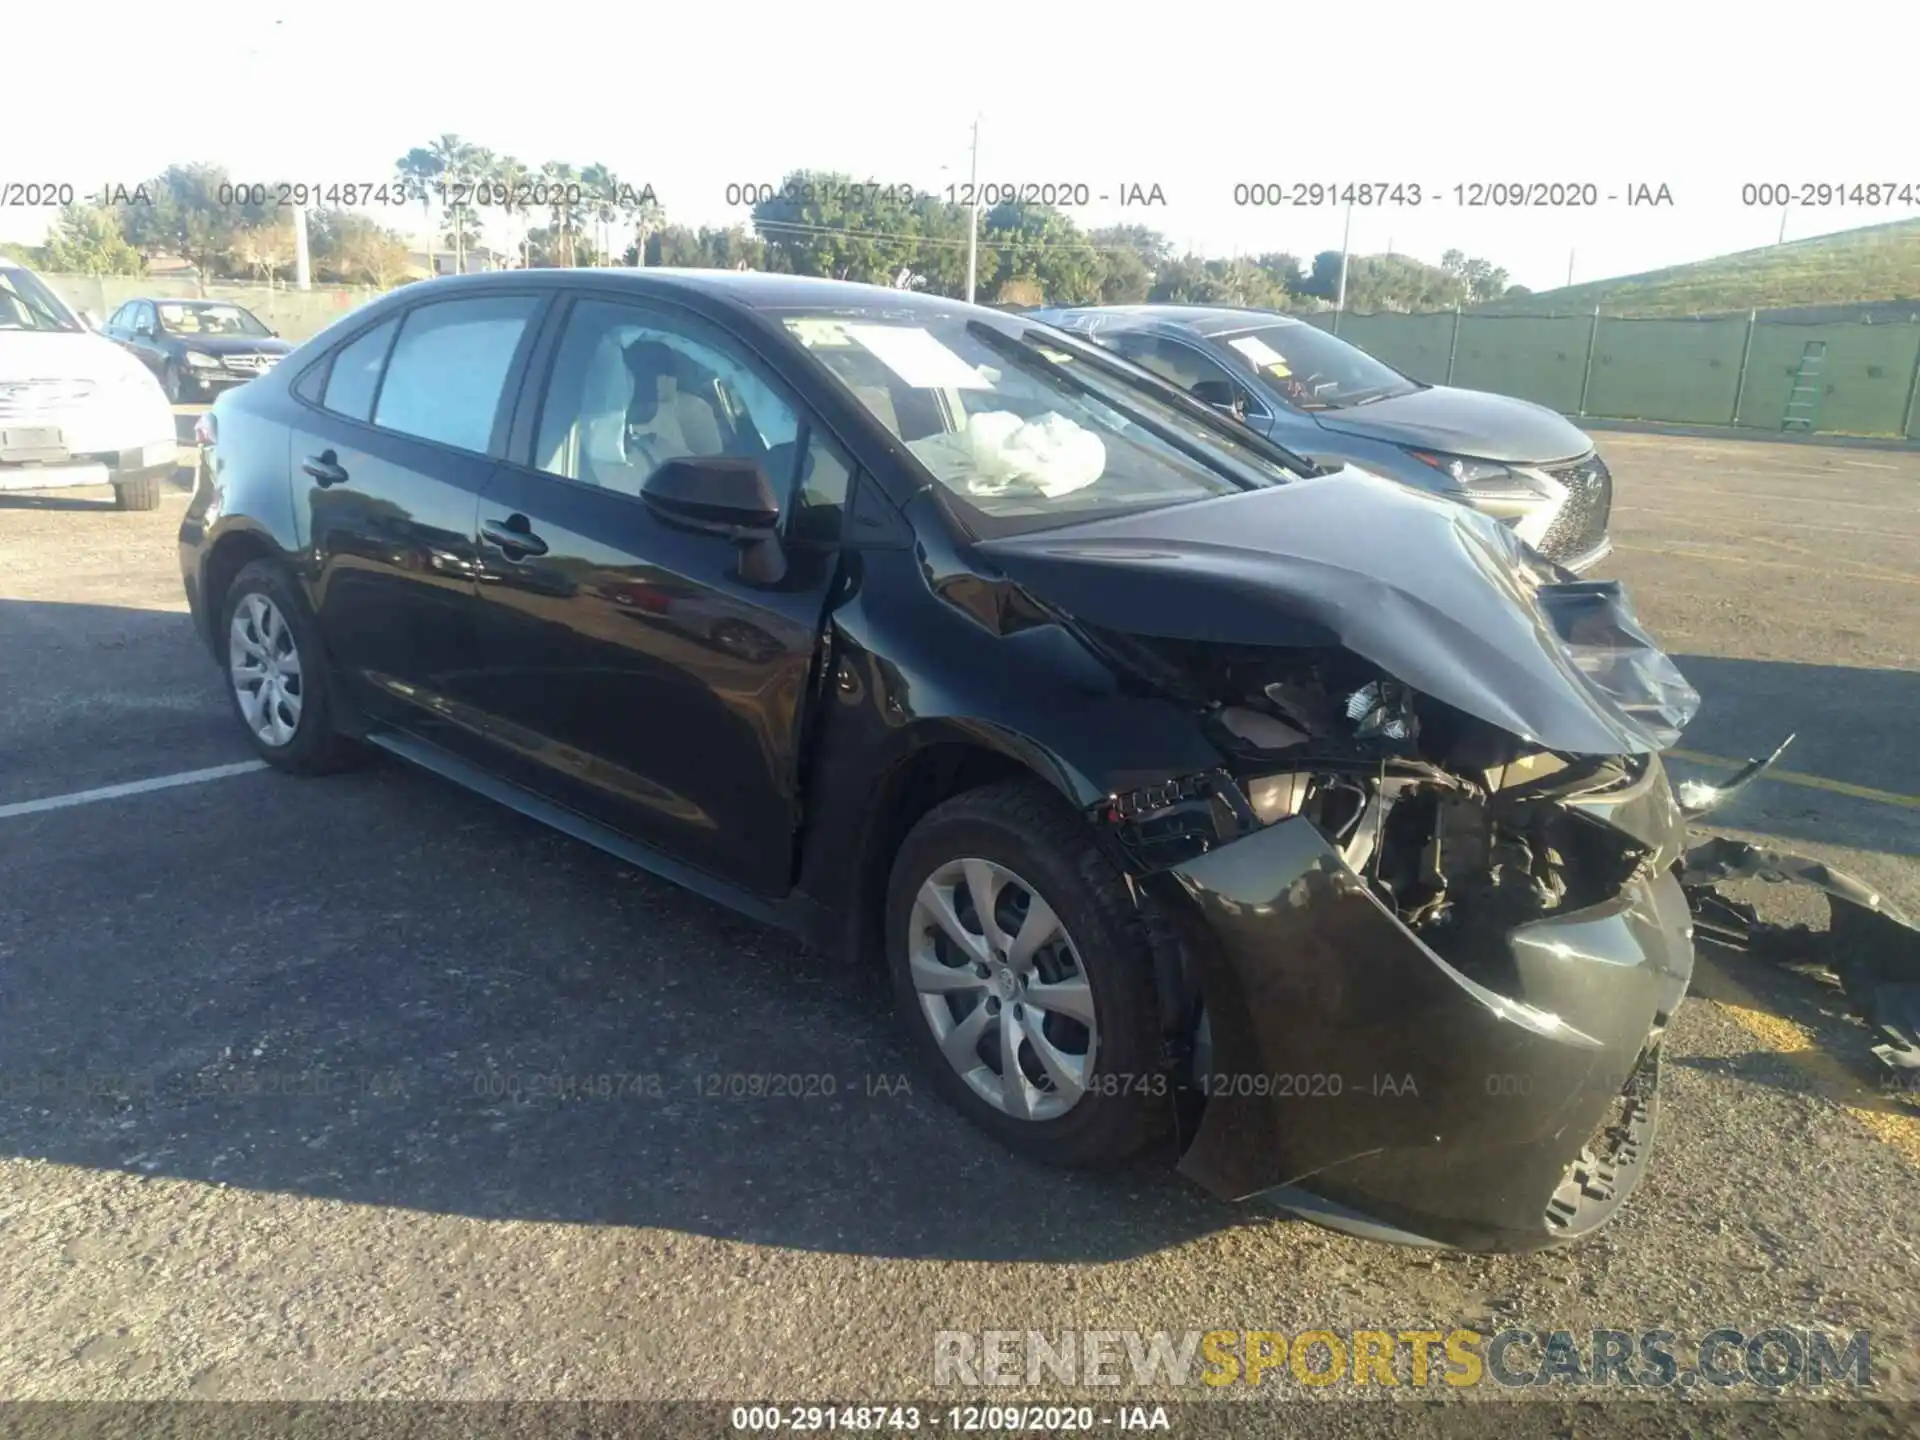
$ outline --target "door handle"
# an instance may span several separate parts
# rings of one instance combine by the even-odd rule
[[[531,531],[530,523],[525,515],[516,513],[503,520],[488,520],[482,524],[482,535],[506,554],[509,559],[547,554],[547,543]]]
[[[303,471],[317,481],[322,488],[347,482],[349,478],[347,471],[337,463],[336,453],[332,450],[327,450],[316,456],[308,456],[302,466]]]

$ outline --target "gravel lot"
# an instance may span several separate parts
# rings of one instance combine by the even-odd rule
[[[431,778],[390,764],[319,782],[254,773],[0,820],[0,1398],[903,1398],[933,1395],[933,1335],[940,1330],[1668,1329],[1695,1339],[1717,1326],[1870,1330],[1879,1395],[1920,1400],[1920,1227],[1913,1221],[1920,1110],[1877,1091],[1864,1035],[1813,981],[1728,959],[1707,969],[1672,1038],[1663,1129],[1651,1177],[1613,1225],[1575,1250],[1478,1259],[1390,1249],[1210,1200],[1159,1163],[1094,1178],[1028,1167],[950,1116],[912,1069],[877,986],[760,928]],[[1728,823],[1835,860],[1919,913],[1920,454],[1608,433],[1600,437],[1620,483],[1613,573],[1707,698],[1686,753],[1738,759],[1798,730],[1782,768],[1808,779],[1757,785]],[[0,496],[0,806],[249,759],[214,666],[189,634],[173,548],[184,489],[154,514],[118,514],[107,491]],[[703,1098],[700,1078],[739,1072],[832,1074],[835,1094],[796,1099]],[[1769,893],[1769,913],[1815,919],[1825,906]],[[1325,1430],[1360,1426],[1349,1405],[1317,1410]]]

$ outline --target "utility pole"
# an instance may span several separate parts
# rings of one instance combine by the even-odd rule
[[[295,208],[294,225],[296,288],[301,291],[309,291],[311,287],[311,275],[308,218],[308,209],[304,204]]]
[[[1784,244],[1788,218],[1790,211],[1790,206],[1783,206],[1777,243]]]
[[[1566,283],[1569,287],[1573,284],[1575,253],[1575,249],[1570,248]]]
[[[1335,316],[1331,333],[1338,334],[1340,317],[1343,313],[1347,287],[1352,209],[1350,201],[1346,208],[1339,280]]]
[[[972,126],[972,140],[969,178],[970,228],[968,244],[966,296],[968,304],[975,303],[977,276],[977,245],[979,222],[979,194],[977,181],[978,161],[979,117],[977,113]]]

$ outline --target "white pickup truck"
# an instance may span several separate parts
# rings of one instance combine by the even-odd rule
[[[122,510],[154,510],[159,504],[161,485],[176,465],[177,447],[174,415],[158,382],[136,359],[97,333],[42,280],[26,268],[0,259],[0,491],[111,485]]]

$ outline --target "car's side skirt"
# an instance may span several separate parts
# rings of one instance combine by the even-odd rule
[[[368,743],[550,827],[744,915],[794,933],[814,944],[828,946],[832,932],[827,910],[799,892],[774,901],[677,860],[592,819],[489,772],[436,744],[398,731],[383,728],[367,735]]]

